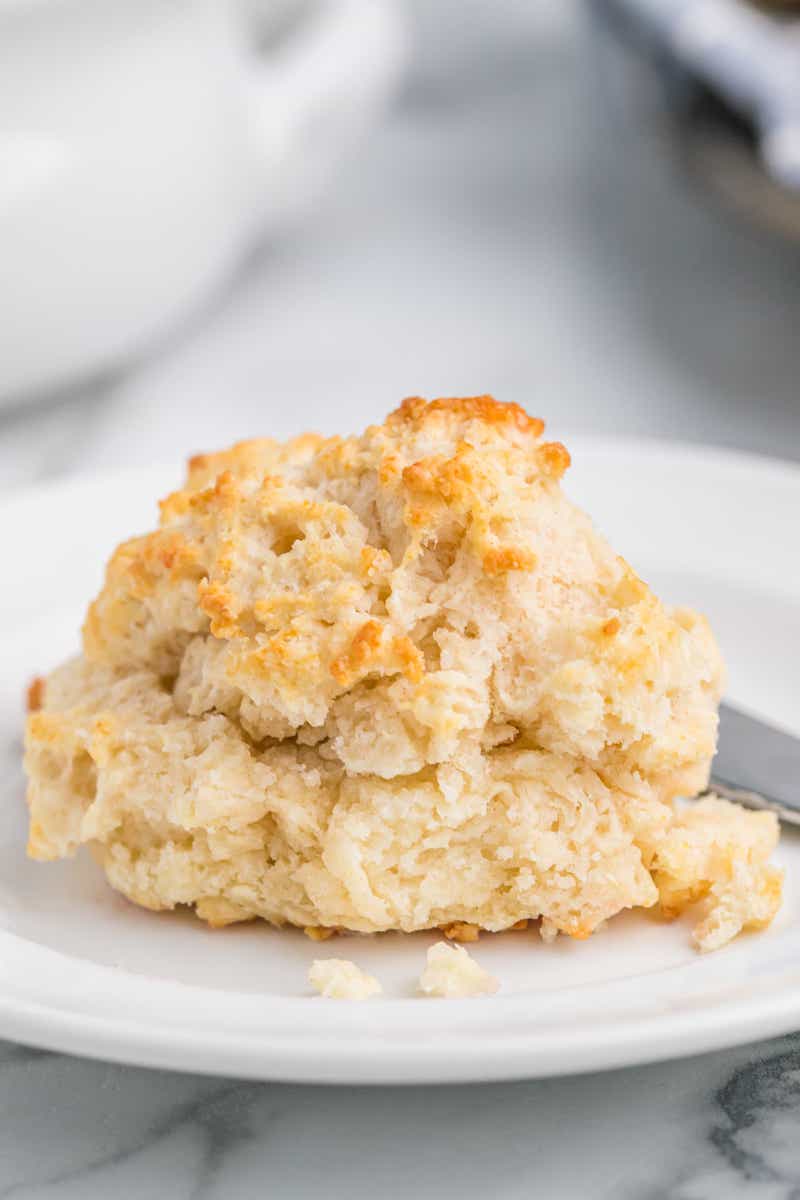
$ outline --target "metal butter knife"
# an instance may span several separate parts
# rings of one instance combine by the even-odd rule
[[[720,722],[717,754],[712,766],[712,775],[708,791],[751,808],[773,811],[785,822],[800,826],[800,739],[723,703],[720,709]]]

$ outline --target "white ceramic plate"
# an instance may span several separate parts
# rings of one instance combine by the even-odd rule
[[[341,1082],[435,1082],[541,1076],[637,1063],[709,1050],[800,1027],[800,840],[786,831],[779,857],[787,869],[786,901],[770,931],[743,938],[715,955],[699,956],[689,947],[689,920],[665,926],[644,913],[625,914],[584,944],[564,939],[546,947],[534,932],[483,938],[474,955],[503,982],[499,996],[447,1002],[415,997],[414,986],[432,936],[356,938],[316,946],[299,934],[255,924],[213,932],[187,914],[150,915],[110,892],[88,855],[67,863],[35,865],[24,856],[26,818],[20,765],[21,695],[28,679],[74,649],[85,604],[100,582],[103,562],[118,539],[153,525],[155,498],[176,484],[177,471],[154,470],[52,485],[6,501],[0,508],[4,578],[0,596],[2,663],[0,719],[6,763],[0,819],[0,1034],[44,1046],[135,1063],[269,1079]],[[767,460],[678,446],[618,441],[577,445],[568,487],[618,546],[666,597],[697,605],[712,617],[730,667],[729,697],[800,734],[800,470]],[[310,995],[305,973],[313,957],[348,956],[383,980],[385,997],[362,1004],[335,1003]]]

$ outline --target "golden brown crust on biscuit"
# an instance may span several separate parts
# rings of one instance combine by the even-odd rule
[[[338,935],[340,931],[335,928],[316,926],[306,926],[303,930],[304,934],[311,940],[317,942],[321,942],[329,940]]]
[[[35,713],[43,706],[46,682],[44,677],[37,676],[32,679],[29,684],[26,693],[26,708],[28,713]]]
[[[452,941],[469,944],[477,942],[480,938],[481,930],[479,926],[465,922],[454,922],[450,924],[441,927],[441,931],[445,937]]]
[[[560,479],[571,464],[571,456],[561,442],[550,442],[541,444],[538,450],[538,458],[543,470],[553,478]]]
[[[430,401],[418,396],[407,397],[387,418],[387,425],[402,423],[421,423],[439,414],[480,421],[488,425],[500,427],[511,427],[534,438],[540,437],[546,427],[541,419],[529,416],[517,403],[498,402],[490,394],[470,397],[455,397],[441,398]]]
[[[492,548],[486,551],[482,558],[482,564],[486,575],[492,578],[510,571],[532,571],[536,564],[536,557],[533,552],[523,547],[508,546],[500,548]]]

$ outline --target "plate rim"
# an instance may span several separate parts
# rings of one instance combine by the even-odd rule
[[[251,1031],[240,1036],[216,1026],[213,1043],[198,1044],[198,1027],[183,1029],[82,1013],[32,1001],[20,1003],[6,993],[0,976],[0,1034],[24,1043],[134,1065],[258,1079],[314,1083],[418,1083],[505,1080],[572,1074],[676,1058],[736,1045],[800,1027],[800,971],[791,985],[771,996],[724,1002],[719,1006],[630,1021],[612,1028],[585,1019],[572,1035],[569,1047],[550,1044],[547,1037],[519,1031],[478,1046],[467,1028],[459,1040],[438,1038],[432,1030],[418,1030],[415,1041],[391,1042],[389,1033],[377,1042],[373,1037],[328,1042],[299,1027],[292,1037],[260,1038],[256,1044]],[[579,435],[569,440],[576,458],[631,454],[666,464],[696,465],[728,473],[745,471],[752,487],[756,475],[800,493],[800,463],[745,451],[681,441],[646,438]],[[182,467],[166,461],[109,471],[70,474],[0,495],[0,518],[14,515],[15,509],[67,494],[71,499],[110,483],[114,486],[172,478],[179,487]],[[473,1006],[485,1013],[492,999],[451,1002]],[[36,944],[5,930],[3,935],[29,945]],[[398,1001],[380,1001],[383,1012]]]
[[[667,1034],[657,1017],[636,1024],[634,1042],[629,1022],[601,1037],[597,1027],[588,1024],[575,1033],[569,1052],[538,1039],[519,1035],[489,1048],[478,1046],[469,1034],[456,1046],[442,1046],[435,1038],[419,1039],[415,1045],[384,1043],[378,1062],[374,1045],[275,1040],[254,1043],[252,1038],[216,1032],[213,1053],[199,1053],[197,1039],[173,1029],[145,1029],[142,1025],[81,1017],[31,1006],[24,1013],[11,1009],[0,999],[2,1037],[30,1046],[129,1066],[280,1083],[381,1086],[497,1082],[577,1075],[674,1060],[730,1048],[795,1031],[800,1025],[800,980],[794,993],[782,993],[772,1006],[754,1011],[748,1001],[704,1014],[702,1021],[692,1011]],[[475,1004],[473,999],[448,1003]]]

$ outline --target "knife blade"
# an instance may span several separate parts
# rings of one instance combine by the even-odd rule
[[[709,791],[748,807],[773,811],[785,822],[800,826],[800,739],[742,711],[724,703],[720,708],[720,720],[717,753],[713,763]]]

